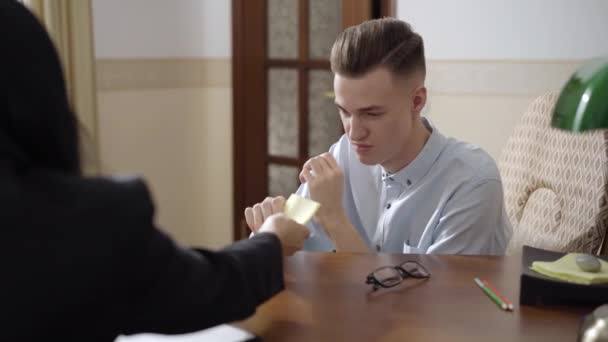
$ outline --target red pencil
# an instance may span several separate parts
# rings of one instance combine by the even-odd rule
[[[485,285],[501,299],[507,306],[507,310],[511,310],[511,312],[514,308],[513,304],[503,295],[490,284],[487,280],[483,280],[484,285]]]

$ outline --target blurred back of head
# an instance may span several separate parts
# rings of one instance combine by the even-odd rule
[[[70,108],[60,61],[56,50],[48,34],[36,17],[17,1],[0,0],[0,158],[8,157],[16,160],[25,168],[43,168],[61,171],[73,174],[80,174],[80,163],[77,124],[76,118]]]

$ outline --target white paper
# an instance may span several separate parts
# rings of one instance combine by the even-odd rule
[[[195,342],[218,341],[232,342],[245,341],[255,338],[254,335],[242,329],[225,324],[192,333],[176,335],[167,335],[147,333],[124,336],[119,336],[114,342]]]

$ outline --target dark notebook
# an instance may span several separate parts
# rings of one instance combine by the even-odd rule
[[[529,305],[545,304],[549,305],[558,304],[568,304],[597,305],[608,303],[608,284],[602,284],[584,285],[572,283],[549,277],[533,271],[530,267],[534,261],[555,261],[567,253],[556,252],[535,248],[528,246],[523,246],[520,291],[520,304]],[[607,256],[599,256],[604,260],[608,261]]]

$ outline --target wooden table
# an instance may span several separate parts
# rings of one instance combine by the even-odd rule
[[[253,317],[235,324],[262,337],[264,341],[523,341],[575,341],[582,316],[591,311],[594,307],[549,307],[519,306],[519,280],[521,257],[450,256],[428,255],[376,255],[300,252],[285,261],[286,290],[262,305]],[[372,292],[370,286],[365,284],[366,275],[377,267],[397,264],[406,260],[415,260],[423,264],[433,275],[426,281],[409,279],[396,288]],[[502,311],[474,284],[473,277],[487,279],[515,305],[514,312]]]

